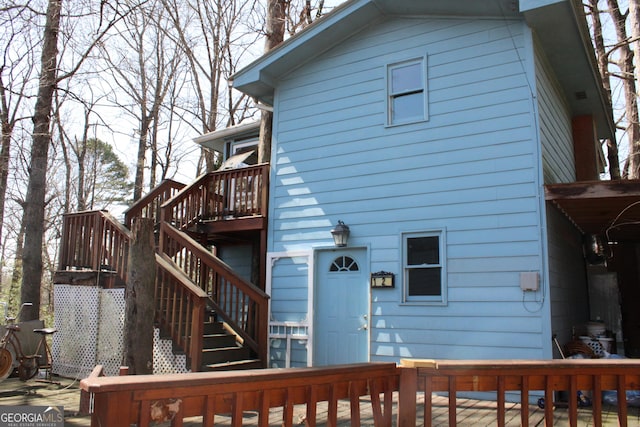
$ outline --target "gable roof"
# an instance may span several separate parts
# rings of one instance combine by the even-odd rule
[[[565,92],[566,98],[574,115],[590,114],[595,117],[600,138],[613,138],[615,131],[610,104],[603,90],[581,4],[576,0],[491,0],[432,0],[426,1],[404,0],[349,0],[238,72],[232,78],[234,87],[263,103],[272,105],[275,88],[279,77],[304,64],[356,33],[375,23],[393,16],[444,16],[510,18],[524,18],[534,32],[546,54]]]

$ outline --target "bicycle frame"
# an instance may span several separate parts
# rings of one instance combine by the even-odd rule
[[[21,342],[17,334],[21,327],[15,323],[15,318],[6,317],[7,322],[5,334],[0,341],[0,381],[8,377],[17,366],[20,379],[24,381],[28,379],[33,378],[39,369],[39,360],[40,356],[39,352],[43,343],[42,342],[45,338],[42,336],[36,349],[36,353],[32,355],[25,355],[23,351]],[[17,318],[24,307],[33,305],[30,303],[23,303],[18,313]],[[48,358],[50,354],[44,354]],[[45,341],[45,348],[48,347]]]

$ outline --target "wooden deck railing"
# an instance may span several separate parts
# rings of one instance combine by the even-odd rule
[[[532,391],[541,390],[548,402],[553,402],[553,391],[565,391],[576,397],[578,390],[593,392],[593,426],[602,426],[602,390],[617,391],[619,426],[627,426],[626,391],[640,389],[640,362],[632,360],[609,359],[581,360],[420,361],[403,359],[401,367],[391,363],[376,363],[317,368],[298,368],[167,375],[159,376],[91,377],[81,381],[81,390],[93,395],[94,407],[91,426],[128,426],[134,423],[140,427],[150,426],[151,421],[167,421],[172,418],[171,426],[182,426],[184,417],[202,417],[203,425],[213,426],[216,414],[231,415],[231,426],[242,426],[244,411],[258,412],[258,426],[269,426],[270,409],[277,407],[282,415],[281,424],[290,427],[298,420],[293,420],[294,406],[306,416],[304,425],[315,426],[318,418],[318,402],[327,402],[326,425],[336,427],[338,400],[347,400],[350,406],[349,417],[351,426],[361,426],[361,409],[374,412],[372,417],[376,426],[392,426],[393,392],[397,391],[396,426],[412,427],[419,425],[432,426],[432,393],[445,392],[449,393],[448,424],[455,427],[457,411],[456,400],[459,392],[497,392],[497,426],[505,425],[505,393],[518,392],[522,398],[520,425],[529,425],[529,400]],[[577,426],[577,400],[569,399],[569,425]],[[554,404],[545,405],[544,421],[546,426],[552,426],[554,421]],[[417,414],[418,391],[425,391],[424,415]],[[371,408],[360,408],[359,397],[371,395]]]
[[[234,218],[256,216],[266,216],[267,212],[268,178],[269,164],[263,164],[255,166],[231,170],[211,172],[200,177],[197,181],[181,191],[171,200],[162,206],[162,221],[170,223],[180,230],[184,230],[200,221],[221,220],[228,218]]]
[[[345,398],[350,402],[351,426],[360,427],[360,396],[371,396],[371,404],[376,427],[390,426],[392,422],[392,392],[398,389],[399,373],[394,363],[373,364],[347,365],[323,368],[270,369],[258,370],[165,375],[159,376],[146,375],[113,377],[89,377],[81,381],[82,390],[93,395],[94,406],[91,422],[92,426],[128,427],[132,424],[142,427],[147,427],[153,423],[172,420],[171,426],[183,426],[183,418],[202,416],[202,425],[213,426],[216,414],[231,415],[233,426],[242,426],[244,411],[258,411],[258,426],[269,426],[269,408],[283,408],[281,426],[299,425],[300,421],[294,418],[294,405],[306,404],[305,425],[315,427],[318,414],[316,405],[320,402],[328,402],[327,426],[337,426],[338,401]]]
[[[161,227],[161,249],[192,282],[199,285],[204,294],[210,298],[209,303],[215,310],[219,319],[227,323],[255,353],[261,361],[266,364],[268,347],[268,295],[254,285],[246,281],[236,273],[227,265],[186,234],[180,232],[169,224],[162,222]]]
[[[129,244],[131,237],[130,232],[111,215],[105,211],[90,211],[86,212],[64,214],[58,270],[64,270],[83,269],[97,271],[107,270],[116,272],[122,281],[126,281]]]
[[[187,355],[190,368],[193,372],[201,371],[201,367],[203,343],[203,328],[208,297],[204,291],[194,284],[190,280],[166,255],[156,254],[156,275],[155,302],[156,323],[171,336],[173,344]]]
[[[623,427],[628,425],[626,390],[640,390],[640,361],[631,359],[573,359],[571,360],[533,360],[439,361],[402,360],[403,374],[400,395],[401,413],[415,413],[415,400],[411,397],[418,391],[425,391],[424,426],[431,426],[433,408],[431,402],[432,393],[447,392],[449,397],[449,426],[457,426],[456,396],[460,392],[496,392],[497,406],[497,426],[505,426],[505,412],[506,392],[516,392],[520,394],[520,425],[529,425],[529,400],[533,391],[543,392],[546,404],[544,408],[545,426],[552,426],[554,418],[554,392],[566,391],[569,397],[568,402],[569,420],[570,426],[577,426],[578,391],[591,391],[593,422],[594,427],[602,426],[602,391],[613,390],[617,392],[617,408],[619,425]]]
[[[141,217],[154,219],[156,224],[160,222],[160,209],[163,204],[185,187],[185,184],[172,180],[165,180],[125,211],[125,226],[130,229],[134,218]]]

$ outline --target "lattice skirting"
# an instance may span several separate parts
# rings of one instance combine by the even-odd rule
[[[88,286],[76,286],[60,284],[54,286],[54,326],[58,331],[53,335],[52,348],[54,362],[53,373],[68,378],[86,378],[96,365],[104,365],[105,375],[117,375],[122,362],[123,350],[123,333],[125,308],[124,289],[106,289]],[[171,341],[160,338],[159,330],[154,330],[154,374],[175,373],[187,372],[185,355],[173,355]]]

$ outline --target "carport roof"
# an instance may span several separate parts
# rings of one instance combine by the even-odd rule
[[[594,181],[545,185],[545,199],[556,205],[584,234],[597,234],[608,236],[609,240],[640,240],[640,180],[617,180],[613,181]]]

